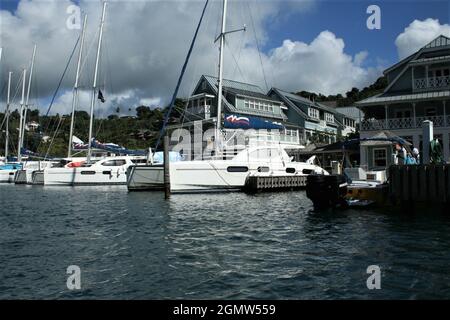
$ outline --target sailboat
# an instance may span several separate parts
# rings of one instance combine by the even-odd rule
[[[30,68],[30,72],[28,76],[28,85],[26,89],[26,69],[24,69],[23,74],[22,95],[20,113],[19,135],[18,142],[18,150],[17,159],[21,166],[16,172],[14,176],[14,183],[19,184],[31,184],[32,182],[33,173],[46,167],[50,166],[55,162],[49,161],[38,161],[25,159],[25,162],[22,156],[24,152],[24,140],[26,128],[26,124],[27,112],[29,108],[29,102],[31,87],[37,47],[38,46],[34,45],[33,52],[31,60]],[[25,97],[25,88],[27,91],[26,98]]]
[[[209,159],[201,160],[169,162],[170,182],[171,192],[180,192],[187,193],[192,192],[221,191],[226,190],[231,191],[241,189],[245,184],[247,178],[252,175],[269,176],[304,176],[312,174],[329,174],[311,161],[305,162],[294,162],[282,147],[271,145],[247,146],[230,160],[223,160],[226,150],[221,138],[221,123],[223,80],[223,52],[225,41],[226,29],[226,22],[227,0],[223,0],[221,35],[216,40],[220,40],[219,51],[218,94],[215,148],[215,155]],[[163,165],[132,166],[128,168],[128,175],[127,186],[129,190],[159,190],[163,188]]]
[[[97,96],[98,91],[97,82],[100,56],[102,44],[103,30],[107,5],[107,1],[103,1],[103,5],[98,37],[96,58],[91,97],[89,131],[89,137],[87,145],[87,156],[80,161],[80,159],[68,162],[63,167],[55,167],[46,168],[35,177],[37,183],[48,185],[67,185],[71,186],[80,185],[126,185],[126,172],[128,167],[134,164],[138,161],[146,160],[144,156],[136,157],[132,157],[128,155],[122,156],[121,153],[126,151],[117,147],[109,149],[117,152],[119,155],[100,158],[93,157],[93,149],[100,144],[93,138],[93,128],[94,106]],[[77,77],[74,92],[72,118],[74,114],[74,106],[76,105],[77,97],[78,75]],[[73,142],[73,123],[72,121],[69,146],[69,158],[71,155],[71,150]],[[107,145],[104,149],[108,150]],[[80,47],[80,55],[82,50]]]
[[[8,72],[7,101],[5,112],[5,124],[6,126],[5,131],[6,135],[5,142],[5,149],[4,160],[0,164],[0,183],[9,183],[14,181],[14,177],[17,170],[22,168],[22,165],[19,163],[12,163],[8,162],[9,152],[9,127],[10,105],[10,95],[12,72]]]

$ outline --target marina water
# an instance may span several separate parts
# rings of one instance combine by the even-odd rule
[[[303,191],[284,193],[266,193],[251,195],[240,193],[176,195],[166,202],[162,193],[128,193],[125,187],[98,187],[62,188],[0,185],[0,298],[87,299],[157,299],[174,298],[197,299],[355,299],[391,299],[450,298],[449,248],[450,242],[450,217],[431,212],[413,214],[383,211],[353,210],[330,212],[312,212],[312,205]],[[67,268],[72,264],[81,268],[81,289],[72,291],[67,288]],[[369,265],[378,265],[381,270],[381,289],[369,290],[366,284]]]

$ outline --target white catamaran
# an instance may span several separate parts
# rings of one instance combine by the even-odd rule
[[[42,172],[35,174],[34,179],[37,184],[52,185],[68,185],[72,186],[79,185],[109,185],[126,184],[126,171],[129,166],[145,160],[145,157],[134,156],[118,156],[98,158],[93,156],[93,147],[94,143],[93,134],[93,128],[94,106],[98,91],[97,84],[100,54],[102,45],[103,29],[105,18],[107,2],[104,0],[99,30],[96,58],[91,97],[90,112],[89,135],[89,139],[87,143],[87,158],[72,161],[61,167],[56,166],[44,169]],[[73,139],[73,118],[78,98],[78,84],[82,51],[82,44],[84,40],[84,30],[86,23],[86,17],[85,17],[77,69],[77,74],[73,93],[72,114],[72,119],[69,146],[68,158],[71,158],[71,151]]]
[[[9,151],[9,127],[10,105],[10,94],[12,73],[13,72],[9,72],[8,77],[7,101],[5,112],[5,131],[6,135],[5,142],[5,152],[3,161],[0,162],[0,183],[9,183],[14,181],[14,177],[17,170],[21,168],[21,164],[17,163],[8,163]]]
[[[219,65],[217,111],[216,131],[215,156],[205,160],[184,161],[170,162],[170,187],[172,192],[195,192],[229,190],[236,190],[244,187],[247,177],[253,175],[294,176],[314,174],[329,174],[324,170],[310,161],[306,162],[293,162],[284,149],[280,146],[267,144],[256,146],[247,146],[230,160],[224,160],[226,143],[222,143],[221,124],[221,117],[223,81],[223,50],[225,45],[227,0],[223,0],[223,5],[221,35],[216,39],[220,41],[219,52]],[[129,190],[155,190],[163,188],[163,165],[156,165],[132,166],[128,169],[128,178],[127,185]]]

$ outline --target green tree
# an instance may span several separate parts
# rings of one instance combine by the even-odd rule
[[[136,108],[136,114],[139,120],[140,119],[148,119],[152,116],[152,112],[150,108],[151,107],[144,106],[140,106]]]

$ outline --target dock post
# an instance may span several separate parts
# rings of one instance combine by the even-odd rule
[[[429,121],[430,120],[425,120],[422,125],[423,131],[423,148],[422,152],[423,156],[422,159],[423,159],[422,163],[425,164],[429,164],[430,162],[430,143],[433,139],[433,122]]]
[[[164,168],[164,183],[165,199],[169,199],[170,197],[170,172],[169,145],[169,139],[168,135],[165,135],[164,138],[163,148],[164,148],[163,154]]]

